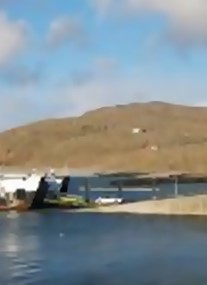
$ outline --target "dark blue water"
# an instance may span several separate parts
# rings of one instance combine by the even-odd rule
[[[54,211],[45,211],[37,213],[25,213],[20,215],[0,214],[0,284],[5,285],[9,284],[14,285],[34,284],[47,285],[60,284],[117,285],[127,284],[134,285],[188,285],[207,284],[207,219],[198,218],[175,218],[135,216],[121,214],[117,215],[83,214]]]

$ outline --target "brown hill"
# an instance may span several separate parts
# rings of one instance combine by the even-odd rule
[[[73,168],[81,168],[94,167],[99,169],[142,171],[147,171],[154,170],[158,171],[173,170],[182,170],[202,172],[207,171],[207,108],[188,107],[179,105],[173,105],[160,102],[153,102],[143,104],[137,103],[121,106],[103,108],[89,112],[77,118],[57,119],[48,120],[9,130],[0,134],[0,160],[1,164],[9,166],[13,165],[18,166],[34,167],[45,166],[62,167],[67,166]],[[132,134],[132,128],[139,128],[142,130],[137,134]]]

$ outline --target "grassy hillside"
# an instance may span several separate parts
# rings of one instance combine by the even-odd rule
[[[199,108],[174,105],[158,102],[150,102],[152,103],[141,104],[135,103],[129,105],[103,108],[89,112],[80,117],[54,120],[48,120],[32,124],[7,131],[0,134],[0,163],[9,166],[17,166],[34,167],[45,166],[62,167],[67,166],[73,168],[82,168],[91,167],[106,170],[118,170],[147,171],[154,170],[158,171],[173,170],[184,170],[200,172],[207,172],[207,108]],[[132,128],[140,128],[142,131],[138,134],[132,134]],[[158,146],[158,151],[151,150],[151,146]]]

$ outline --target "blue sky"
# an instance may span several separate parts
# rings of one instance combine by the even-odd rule
[[[0,0],[0,91],[1,101],[0,110],[2,117],[0,126],[1,130],[45,118],[70,116],[79,115],[88,110],[107,105],[158,100],[197,106],[207,104],[207,85],[206,81],[207,67],[207,3],[202,0],[74,0],[67,1],[58,0]]]

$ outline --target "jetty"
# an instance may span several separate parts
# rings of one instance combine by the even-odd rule
[[[108,213],[123,213],[151,215],[177,215],[183,216],[181,215],[194,216],[192,215],[199,216],[207,216],[207,195],[196,195],[198,196],[186,197],[179,197],[171,199],[166,199],[154,201],[149,201],[129,203],[120,205],[102,206],[102,207],[80,210],[78,211],[85,212]]]

